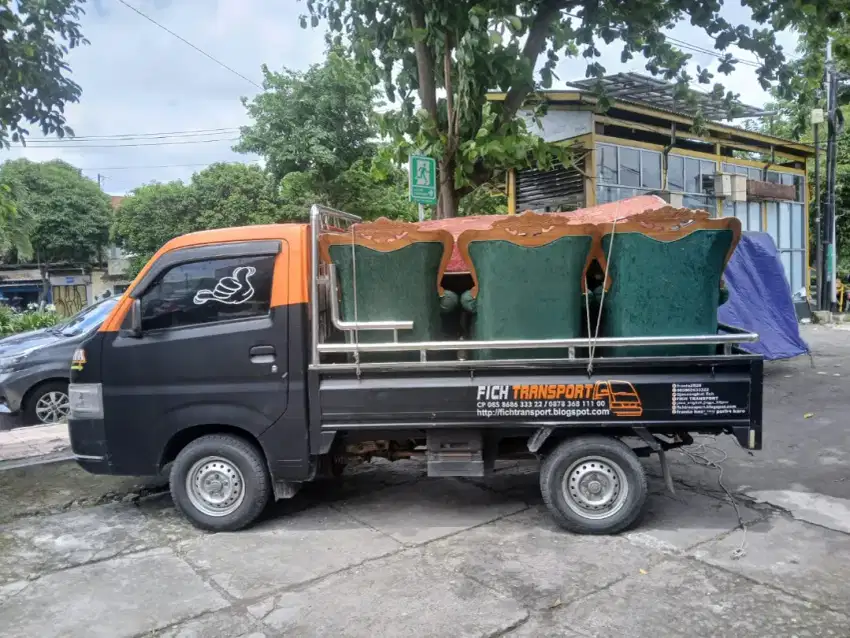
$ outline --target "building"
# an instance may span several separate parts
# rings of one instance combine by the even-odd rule
[[[611,106],[601,114],[594,79],[572,83],[575,89],[543,93],[549,109],[536,123],[527,113],[528,127],[548,141],[570,146],[572,161],[566,166],[557,163],[550,171],[526,170],[512,172],[508,178],[508,210],[566,211],[648,193],[657,193],[675,205],[706,210],[716,216],[735,216],[741,220],[743,230],[768,232],[776,243],[793,294],[808,294],[808,200],[806,176],[807,162],[814,157],[814,147],[719,122],[727,112],[705,94],[694,94],[708,120],[702,128],[695,124],[693,113],[675,99],[674,85],[629,72],[606,77],[602,81]],[[738,104],[740,115],[751,118],[765,115],[759,109]],[[505,93],[490,95],[493,100],[504,100]]]

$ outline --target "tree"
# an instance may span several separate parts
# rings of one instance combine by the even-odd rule
[[[90,263],[99,259],[102,250],[108,243],[112,212],[109,197],[103,193],[95,182],[83,176],[78,169],[60,160],[39,163],[23,159],[6,162],[1,168],[2,182],[16,184],[13,200],[19,214],[32,219],[31,243],[42,263],[61,262]]]
[[[24,127],[24,122],[38,125],[46,136],[54,133],[60,137],[74,133],[65,124],[64,105],[69,102],[78,102],[82,89],[66,76],[70,70],[65,58],[69,50],[89,42],[82,37],[77,20],[83,12],[83,0],[0,0],[0,145],[8,145],[10,136],[13,142],[23,141],[30,131]]]
[[[352,61],[332,49],[323,64],[313,65],[304,73],[284,69],[280,74],[263,67],[265,91],[250,101],[242,99],[254,123],[241,129],[241,139],[235,148],[238,152],[253,152],[265,157],[267,168],[278,181],[292,172],[313,173],[318,188],[332,181],[359,160],[369,158],[374,154],[377,131],[373,116],[376,93],[371,86],[367,76],[358,70]]]
[[[138,187],[122,200],[116,212],[112,229],[112,238],[123,248],[133,256],[136,266],[133,270],[137,270],[164,244],[172,238],[190,231],[192,227],[191,221],[196,210],[194,194],[191,188],[179,181],[163,184],[155,183]]]
[[[216,163],[193,175],[190,188],[192,192],[195,209],[191,218],[192,230],[256,224],[274,223],[280,219],[279,204],[275,187],[269,175],[260,167],[235,163],[231,164]]]
[[[280,182],[281,211],[284,219],[304,219],[311,204],[318,203],[344,210],[368,219],[383,216],[416,220],[416,208],[407,201],[407,174],[381,150],[375,112],[377,92],[371,85],[368,75],[337,49],[331,49],[323,63],[312,66],[304,73],[287,70],[275,74],[264,67],[266,91],[249,102],[243,100],[254,123],[242,129],[242,136],[236,151],[257,153],[263,156],[274,179]]]
[[[270,176],[259,167],[239,164],[219,164],[212,165],[193,175],[188,185],[178,181],[162,184],[155,183],[139,187],[123,200],[116,213],[112,233],[114,240],[132,255],[131,271],[138,271],[155,252],[170,239],[186,233],[205,229],[278,222],[281,218],[279,202]]]
[[[31,238],[35,223],[31,210],[27,207],[22,207],[17,204],[25,197],[26,190],[18,176],[8,174],[5,165],[0,168],[0,254],[7,255],[13,251],[19,259],[28,260],[33,256],[33,250]]]
[[[439,158],[440,180],[439,217],[456,215],[459,197],[492,178],[494,171],[548,161],[557,149],[528,134],[518,114],[522,110],[537,110],[536,90],[551,87],[555,67],[562,56],[582,55],[588,76],[600,77],[605,73],[595,41],[623,41],[622,61],[641,53],[648,58],[647,70],[668,80],[677,79],[681,90],[692,80],[683,69],[690,57],[672,46],[660,30],[685,18],[708,33],[723,56],[719,71],[729,73],[737,60],[726,51],[731,44],[756,53],[762,62],[757,74],[764,88],[776,81],[787,84],[791,73],[771,30],[731,24],[720,15],[721,3],[654,0],[636,2],[572,0],[483,0],[476,2],[441,0],[306,0],[308,15],[300,17],[302,26],[325,22],[336,46],[346,45],[362,68],[369,72],[373,84],[382,83],[388,99],[399,106],[387,115],[385,132],[392,134],[401,155],[413,147]],[[755,21],[779,29],[811,19],[835,15],[834,3],[823,0],[801,3],[790,0],[747,0]],[[731,108],[735,96],[716,83],[711,94]],[[495,89],[507,94],[501,103],[488,102],[487,92]],[[710,85],[713,76],[708,70],[699,68],[697,81]]]

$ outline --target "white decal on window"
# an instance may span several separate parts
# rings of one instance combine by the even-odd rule
[[[256,271],[255,267],[245,266],[235,268],[231,276],[224,277],[217,282],[213,290],[204,289],[199,290],[194,297],[194,304],[202,305],[209,301],[217,301],[221,303],[234,305],[244,303],[251,299],[254,293],[254,289],[250,282],[250,278]]]

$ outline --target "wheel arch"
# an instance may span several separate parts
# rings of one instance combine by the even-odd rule
[[[164,447],[158,465],[160,472],[167,465],[175,460],[180,451],[193,441],[206,435],[223,434],[235,436],[256,447],[262,453],[267,468],[271,476],[271,470],[266,452],[260,441],[251,431],[238,426],[222,423],[216,424],[199,424],[186,427],[173,434]]]

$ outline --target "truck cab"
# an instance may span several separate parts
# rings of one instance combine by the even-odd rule
[[[577,340],[400,343],[396,340],[362,343],[350,335],[369,329],[392,334],[404,321],[370,325],[340,320],[334,269],[319,263],[318,237],[357,221],[356,217],[314,206],[310,224],[281,224],[203,231],[173,239],[153,256],[100,328],[74,353],[70,391],[70,442],[77,462],[91,473],[145,476],[169,472],[173,501],[194,525],[209,530],[236,530],[253,523],[270,500],[292,497],[305,482],[337,474],[351,456],[422,457],[431,476],[483,476],[492,469],[495,458],[520,453],[542,459],[541,490],[556,520],[567,529],[584,533],[618,532],[638,521],[646,495],[646,479],[637,455],[658,453],[671,489],[664,451],[692,442],[690,432],[731,433],[747,449],[761,448],[761,359],[722,345],[756,338],[747,334],[718,334],[700,339],[727,349],[711,357],[630,358],[570,359],[472,361],[456,354],[473,349],[577,347],[586,342]],[[416,353],[416,359],[370,363],[361,362],[359,352]],[[432,351],[454,353],[438,361],[426,357]],[[691,398],[677,410],[677,394]],[[690,343],[687,336],[669,342]]]

